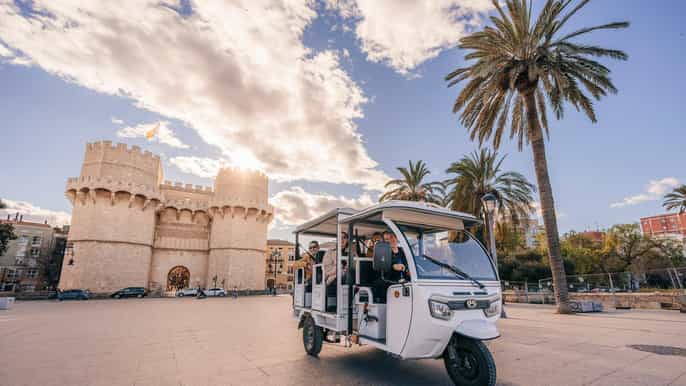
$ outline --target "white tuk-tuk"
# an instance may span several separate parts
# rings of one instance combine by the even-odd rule
[[[501,309],[501,287],[493,262],[484,248],[465,228],[480,222],[476,217],[423,203],[400,201],[387,201],[360,211],[344,208],[333,210],[296,228],[296,259],[301,258],[300,245],[305,239],[321,241],[326,238],[336,241],[327,256],[312,259],[314,264],[296,269],[293,299],[293,313],[303,331],[303,341],[306,352],[314,357],[320,353],[323,343],[370,345],[403,359],[443,358],[448,374],[456,385],[495,385],[496,369],[492,355],[482,341],[500,337],[496,325]],[[377,239],[380,232],[386,241],[371,243],[373,237]],[[397,265],[402,254],[404,258],[402,266]]]

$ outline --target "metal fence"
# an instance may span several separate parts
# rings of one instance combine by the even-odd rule
[[[673,267],[675,268],[652,269],[641,271],[621,272],[597,274],[573,275],[567,276],[568,291],[573,296],[582,296],[586,294],[597,294],[646,293],[661,294],[673,296],[686,295],[686,267]],[[552,278],[546,278],[541,280],[528,282],[502,280],[503,290],[510,294],[508,298],[518,302],[545,304],[555,304]]]
[[[639,292],[682,291],[686,286],[686,267],[673,267],[675,268],[652,269],[648,270],[595,274],[575,275],[567,276],[568,292],[587,293],[610,292]],[[551,277],[537,281],[536,286],[539,290],[552,290],[553,286]]]

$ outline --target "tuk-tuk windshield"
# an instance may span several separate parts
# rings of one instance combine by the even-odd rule
[[[448,231],[442,230],[421,232],[411,228],[400,226],[400,230],[404,235],[412,251],[419,279],[456,279],[456,274],[450,270],[439,266],[424,256],[452,265],[477,280],[496,280],[496,275],[489,257],[482,246],[467,231]]]

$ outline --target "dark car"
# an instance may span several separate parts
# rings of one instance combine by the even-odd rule
[[[58,292],[57,297],[59,301],[68,300],[88,300],[91,296],[91,292],[86,289],[74,289],[68,290]]]
[[[141,298],[147,295],[145,288],[141,287],[128,287],[119,290],[113,293],[110,297],[117,298],[134,297]]]

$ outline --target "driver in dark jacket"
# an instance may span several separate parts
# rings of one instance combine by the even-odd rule
[[[392,255],[392,273],[388,279],[392,281],[398,281],[401,279],[409,280],[409,273],[406,256],[402,248],[398,244],[398,240],[394,233],[387,231],[383,233],[384,241],[390,244]]]

